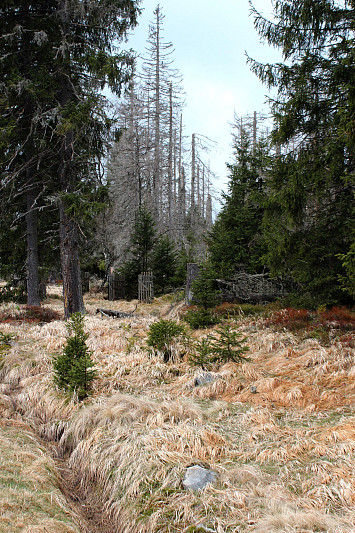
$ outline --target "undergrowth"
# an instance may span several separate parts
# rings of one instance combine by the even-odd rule
[[[334,307],[328,310],[326,309],[320,309],[316,311],[310,311],[306,309],[301,309],[287,308],[279,310],[273,313],[264,320],[265,325],[269,326],[278,331],[285,329],[295,334],[301,339],[310,338],[314,338],[326,344],[330,343],[334,339],[342,340],[349,343],[353,342],[353,336],[347,334],[355,331],[355,312],[351,309],[344,307]]]
[[[27,297],[26,292],[23,286],[15,287],[10,285],[6,285],[0,288],[0,303],[7,303],[12,302],[21,303],[25,303]]]
[[[187,339],[187,332],[186,327],[182,324],[180,324],[173,320],[160,319],[160,320],[150,325],[148,333],[147,346],[153,348],[154,353],[162,352],[164,358],[164,362],[167,362],[173,359],[173,353],[179,342],[185,342]]]
[[[47,323],[51,322],[55,320],[60,320],[62,317],[60,313],[54,310],[49,307],[39,306],[18,306],[9,308],[5,307],[4,309],[0,310],[0,322],[5,323],[19,323],[23,322],[35,324],[42,323]]]

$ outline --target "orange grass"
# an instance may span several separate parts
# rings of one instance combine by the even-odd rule
[[[89,313],[85,322],[99,375],[94,385],[94,396],[84,404],[69,402],[53,386],[51,378],[51,357],[63,347],[66,329],[62,320],[42,325],[6,324],[6,332],[16,334],[15,344],[3,361],[1,371],[0,408],[6,417],[28,420],[42,437],[59,442],[61,452],[69,458],[70,467],[81,476],[83,488],[93,487],[119,531],[130,533],[191,532],[201,527],[220,532],[326,532],[350,533],[355,531],[355,485],[354,481],[355,421],[355,361],[350,342],[343,344],[337,336],[328,346],[323,346],[315,339],[300,340],[290,331],[275,331],[261,320],[247,318],[239,320],[236,327],[248,338],[251,362],[242,364],[228,363],[215,372],[215,381],[204,386],[194,387],[194,375],[200,371],[187,365],[188,355],[170,364],[164,364],[161,357],[149,355],[145,342],[149,325],[160,316],[178,317],[178,308],[165,299],[155,301],[154,306],[140,305],[135,316],[125,320],[101,319],[95,313],[97,307],[104,307],[105,303],[89,295],[86,304]],[[217,482],[198,493],[187,492],[182,485],[185,469],[192,464],[201,464],[212,468],[218,475]],[[135,302],[109,302],[113,309],[131,310]],[[61,302],[56,299],[49,304],[57,309]]]

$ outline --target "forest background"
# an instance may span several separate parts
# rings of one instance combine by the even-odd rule
[[[259,37],[282,52],[283,62],[263,65],[249,58],[249,65],[261,81],[278,92],[270,103],[274,127],[270,136],[258,126],[257,116],[235,118],[233,135],[234,159],[228,166],[228,188],[216,221],[212,221],[212,173],[204,156],[209,142],[200,134],[184,140],[182,119],[183,93],[181,76],[173,64],[172,45],[163,38],[163,14],[159,7],[155,10],[147,43],[147,53],[140,70],[135,69],[134,55],[118,47],[139,19],[139,2],[107,0],[85,3],[54,0],[50,2],[7,1],[1,9],[1,83],[0,88],[1,172],[0,274],[12,284],[15,276],[26,290],[28,305],[40,304],[40,280],[59,272],[63,280],[65,315],[84,310],[80,270],[105,278],[112,266],[127,276],[128,296],[135,297],[135,280],[139,272],[152,268],[158,293],[182,286],[187,262],[209,262],[215,277],[227,279],[242,271],[252,275],[266,272],[282,280],[294,304],[310,307],[353,302],[355,259],[354,228],[354,1],[285,1],[275,4],[271,23],[250,7]],[[102,91],[105,87],[122,97],[115,109]],[[2,296],[13,298],[14,293],[7,289]]]

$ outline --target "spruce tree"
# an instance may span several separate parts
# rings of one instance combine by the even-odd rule
[[[264,210],[265,184],[267,171],[270,164],[269,147],[266,139],[261,139],[254,145],[250,134],[244,126],[240,126],[237,133],[233,137],[235,156],[235,162],[227,165],[229,172],[228,192],[223,194],[223,205],[211,230],[208,241],[211,262],[220,276],[227,277],[233,274],[233,272],[241,268],[251,273],[256,273],[262,271],[264,267],[263,259],[264,245],[262,230],[262,222]]]
[[[315,306],[321,303],[329,304],[344,300],[345,295],[341,292],[338,279],[347,275],[341,260],[351,249],[354,235],[351,230],[354,225],[354,175],[355,117],[354,80],[355,74],[353,28],[354,2],[326,0],[280,0],[274,5],[274,22],[268,21],[254,10],[256,30],[269,44],[282,50],[284,63],[262,65],[250,59],[252,68],[264,83],[278,89],[278,97],[271,102],[275,124],[273,139],[280,147],[280,155],[276,158],[268,184],[268,199],[264,221],[264,233],[267,246],[266,261],[272,273],[290,277]]]
[[[177,265],[177,255],[174,244],[166,235],[159,238],[154,247],[151,264],[154,277],[154,291],[156,295],[163,294],[167,289],[171,289],[175,283],[175,277]]]
[[[151,263],[152,253],[156,240],[156,231],[153,216],[145,205],[138,210],[135,218],[134,233],[131,235],[130,244],[127,251],[129,259],[120,267],[119,272],[125,276],[126,291],[128,298],[136,298],[138,295],[138,275],[151,269]]]
[[[92,382],[97,374],[91,357],[92,353],[87,347],[86,342],[89,336],[84,330],[84,318],[82,314],[78,313],[74,313],[67,322],[67,327],[68,333],[63,352],[53,359],[54,381],[60,388],[67,392],[76,394],[79,400],[84,399],[89,393]]]
[[[32,3],[22,0],[18,3],[6,0],[0,9],[1,49],[0,74],[3,82],[0,86],[1,161],[3,170],[1,187],[13,184],[17,193],[27,194],[28,266],[32,265],[32,285],[36,285],[36,240],[37,226],[36,215],[38,208],[43,208],[39,199],[47,205],[55,200],[59,213],[59,227],[65,316],[84,309],[81,288],[79,253],[82,213],[90,214],[92,194],[100,190],[101,163],[105,155],[111,123],[107,102],[102,92],[105,85],[118,95],[131,76],[133,60],[132,53],[116,50],[129,29],[135,25],[139,11],[137,0],[96,0],[89,2],[58,0],[40,1]]]

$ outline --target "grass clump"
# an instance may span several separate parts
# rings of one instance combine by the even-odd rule
[[[239,304],[233,303],[224,302],[217,306],[214,311],[217,316],[222,317],[227,317],[232,316],[237,318],[250,317],[256,317],[264,315],[268,311],[267,306],[260,304],[238,303]]]
[[[94,368],[94,364],[91,358],[92,353],[86,345],[88,334],[84,332],[84,316],[80,313],[73,313],[67,323],[68,336],[63,351],[60,355],[54,357],[53,363],[54,375],[54,382],[62,389],[72,394],[75,393],[80,401],[88,396],[92,382],[96,376],[96,372]]]
[[[173,320],[161,319],[149,326],[147,345],[153,348],[154,352],[163,352],[164,362],[170,361],[173,357],[173,352],[180,340],[184,342],[187,340],[187,334],[185,326]]]
[[[0,349],[9,349],[7,348],[11,347],[11,342],[15,335],[11,333],[3,333],[1,330],[0,332]]]

